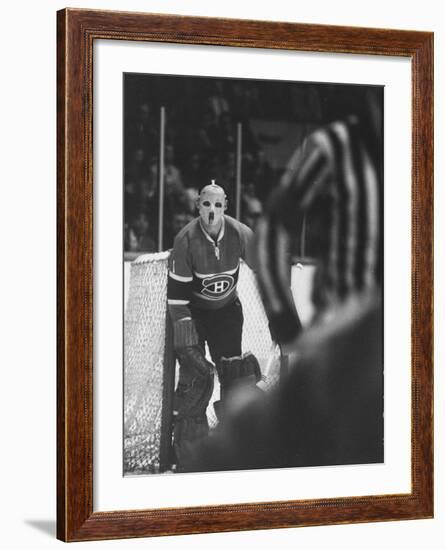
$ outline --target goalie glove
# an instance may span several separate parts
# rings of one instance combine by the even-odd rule
[[[182,349],[199,345],[199,338],[196,330],[195,325],[191,317],[185,317],[185,318],[178,320],[173,323],[174,337],[174,347],[178,354]]]

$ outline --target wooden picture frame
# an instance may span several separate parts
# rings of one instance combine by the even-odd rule
[[[57,13],[58,49],[57,55],[58,85],[57,97],[58,251],[58,306],[57,537],[65,541],[75,541],[261,529],[316,525],[427,518],[433,517],[433,178],[433,34],[426,32],[358,28],[116,12],[65,9]],[[411,59],[412,73],[412,303],[411,348],[412,356],[411,493],[401,494],[266,502],[179,508],[93,512],[93,207],[93,42],[98,39],[265,48],[314,52],[331,52],[404,57]]]

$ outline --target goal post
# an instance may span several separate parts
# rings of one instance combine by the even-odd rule
[[[171,461],[171,453],[173,404],[175,385],[176,358],[173,349],[173,327],[169,316],[167,313],[165,323],[165,336],[164,357],[162,386],[162,409],[160,431],[159,467],[160,473],[169,468]]]

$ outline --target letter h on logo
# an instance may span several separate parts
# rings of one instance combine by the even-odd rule
[[[226,281],[218,281],[214,283],[213,288],[214,286],[213,291],[215,294],[219,294],[225,291],[228,285],[228,282]]]

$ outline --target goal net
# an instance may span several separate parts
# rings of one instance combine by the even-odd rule
[[[124,475],[162,472],[168,465],[171,440],[171,410],[175,381],[176,368],[167,313],[167,269],[168,251],[140,256],[125,270],[127,291],[124,328]],[[271,339],[267,319],[253,272],[242,261],[238,284],[238,292],[243,308],[244,318],[242,348],[255,354],[260,364],[266,386],[275,385],[279,376],[280,351]],[[216,424],[212,403],[219,398],[219,386],[215,383],[215,391],[207,411],[210,427]]]

